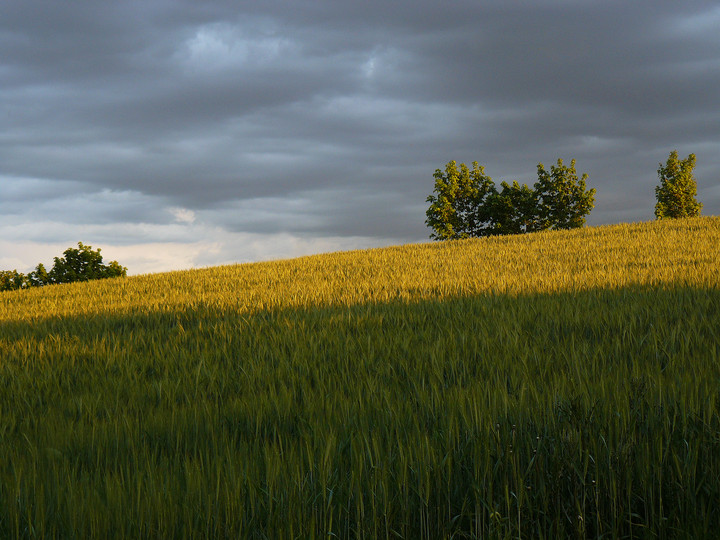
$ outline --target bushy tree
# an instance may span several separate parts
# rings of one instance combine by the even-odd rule
[[[661,184],[655,188],[657,202],[655,208],[655,215],[658,219],[673,218],[694,217],[699,215],[703,205],[696,200],[697,186],[693,173],[696,162],[696,156],[691,154],[683,160],[678,159],[678,153],[675,149],[670,154],[665,165],[660,163],[657,171]]]
[[[426,199],[431,203],[426,213],[426,224],[434,230],[430,238],[441,240],[504,234],[517,234],[549,229],[567,229],[581,227],[585,222],[585,217],[594,207],[595,189],[586,190],[587,173],[578,179],[574,159],[569,167],[564,165],[562,160],[558,159],[548,172],[542,164],[538,164],[538,180],[532,189],[525,184],[502,182],[499,193],[490,177],[485,175],[483,167],[474,162],[472,171],[463,163],[458,170],[456,161],[449,162],[444,170],[435,170],[435,192]]]
[[[4,271],[0,271],[0,291],[5,291],[18,290],[27,287],[27,276],[15,270],[10,271],[6,270]]]
[[[127,269],[114,260],[105,266],[99,249],[93,251],[90,245],[85,245],[80,242],[77,249],[69,248],[64,252],[63,257],[55,257],[52,269],[48,272],[42,263],[38,264],[35,270],[26,275],[15,270],[9,271],[0,271],[0,291],[14,290],[47,285],[116,277],[123,277],[127,275]]]
[[[29,286],[33,287],[37,287],[46,285],[51,283],[51,281],[47,271],[42,263],[39,263],[34,271],[28,275],[28,280]]]
[[[55,256],[53,268],[46,275],[49,283],[68,283],[115,277],[121,277],[127,275],[127,269],[119,265],[118,261],[113,261],[108,265],[104,265],[101,253],[101,249],[93,250],[91,246],[78,242],[78,248],[68,248],[61,258]]]
[[[569,229],[582,227],[586,221],[585,217],[594,207],[595,189],[586,190],[587,173],[578,179],[574,158],[569,167],[564,165],[562,159],[558,159],[556,165],[552,165],[549,172],[545,169],[542,163],[538,163],[537,170],[538,180],[534,185],[538,219],[537,230],[550,229]]]
[[[444,171],[437,169],[434,174],[435,184],[434,193],[427,197],[427,202],[431,203],[426,213],[426,224],[434,230],[431,238],[441,240],[464,238],[485,235],[493,228],[488,201],[496,192],[492,179],[484,174],[484,168],[473,162],[471,171],[463,162],[458,170],[456,161],[449,161]]]
[[[492,233],[501,235],[525,233],[537,230],[538,222],[536,209],[537,202],[536,193],[525,184],[520,185],[516,180],[511,185],[506,182],[501,183],[501,191],[494,196],[491,201],[491,211],[493,226]]]

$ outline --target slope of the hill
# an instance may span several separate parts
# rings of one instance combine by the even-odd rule
[[[715,506],[720,495],[720,218],[712,217],[370,250],[0,293],[0,537],[328,537],[354,538],[711,536],[720,525]]]
[[[296,259],[139,276],[118,280],[108,280],[0,294],[0,320],[32,320],[63,316],[148,313],[203,306],[249,313],[262,309],[356,304],[397,300],[417,300],[485,294],[529,294],[632,286],[685,283],[701,286],[715,286],[718,282],[718,246],[720,242],[720,216],[684,220],[671,220],[459,241],[422,244],[311,256]]]

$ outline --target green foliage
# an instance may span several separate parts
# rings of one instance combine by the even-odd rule
[[[455,161],[448,162],[444,172],[439,169],[434,173],[435,183],[434,193],[426,199],[431,205],[426,212],[426,223],[433,231],[431,238],[441,240],[532,232],[548,229],[568,229],[581,227],[585,222],[585,216],[593,209],[595,189],[586,190],[587,173],[578,180],[574,159],[568,168],[560,158],[548,173],[542,164],[538,164],[538,180],[532,190],[525,184],[503,182],[499,193],[491,178],[484,174],[484,169],[474,162],[472,171],[463,163],[458,171]]]
[[[46,285],[52,283],[51,279],[43,264],[39,263],[34,271],[29,274],[28,277],[29,286],[33,287],[37,287]]]
[[[0,296],[0,538],[715,538],[720,522],[717,504],[720,496],[720,355],[716,322],[720,316],[720,218],[697,218],[406,246],[73,284]]]
[[[126,276],[128,270],[115,261],[104,266],[100,249],[92,250],[92,247],[78,242],[78,248],[68,248],[61,258],[55,257],[53,267],[47,275],[50,283],[70,283],[80,281]]]
[[[520,234],[538,230],[537,211],[537,194],[525,184],[520,185],[516,180],[511,185],[506,182],[501,183],[501,191],[492,198],[490,207],[493,223],[492,234]]]
[[[444,172],[438,168],[434,173],[435,183],[434,196],[432,193],[427,199],[431,204],[426,214],[427,218],[426,223],[435,231],[430,237],[434,239],[443,240],[483,236],[489,234],[492,227],[488,201],[496,193],[492,179],[484,174],[484,168],[473,162],[471,171],[463,162],[458,170],[456,161],[449,161]]]
[[[24,274],[17,272],[17,270],[10,271],[0,271],[0,291],[18,290],[24,288],[28,285],[27,278]]]
[[[103,260],[100,253],[101,249],[92,250],[92,246],[86,245],[79,241],[77,249],[69,248],[64,252],[63,257],[55,257],[52,269],[48,272],[42,263],[38,264],[35,270],[27,275],[20,273],[16,270],[8,271],[0,271],[0,291],[18,290],[33,287],[40,287],[45,285],[77,282],[116,277],[123,277],[127,275],[127,268],[123,267],[116,261],[111,261],[108,265],[103,264]]]
[[[659,163],[658,174],[660,185],[655,188],[657,202],[655,208],[656,219],[694,217],[699,216],[703,205],[696,200],[697,185],[693,175],[693,170],[696,164],[696,156],[691,154],[683,160],[678,159],[678,153],[675,149],[670,154],[665,165]]]
[[[594,201],[595,189],[586,190],[586,180],[589,175],[585,174],[578,180],[574,158],[569,167],[564,165],[562,159],[557,159],[557,165],[552,165],[550,171],[546,170],[542,163],[538,164],[537,170],[538,180],[535,185],[535,195],[537,202],[538,230],[549,229],[570,229],[582,227],[585,223],[585,216],[594,208]]]

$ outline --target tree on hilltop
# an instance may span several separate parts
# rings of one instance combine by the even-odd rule
[[[538,224],[538,229],[569,229],[582,227],[586,221],[585,217],[594,207],[595,188],[586,191],[586,181],[589,175],[585,174],[578,180],[574,158],[569,167],[564,165],[562,159],[558,159],[556,165],[552,165],[548,172],[540,162],[537,168],[538,181],[534,185],[537,202]]]
[[[5,270],[0,272],[0,291],[5,291],[18,290],[27,287],[27,276],[15,270]]]
[[[587,173],[578,179],[574,159],[568,167],[560,159],[547,172],[542,163],[538,164],[538,180],[531,189],[525,184],[502,182],[499,193],[492,180],[475,161],[471,171],[463,162],[458,170],[456,161],[449,161],[444,172],[438,168],[434,173],[435,190],[426,200],[431,204],[426,213],[426,224],[434,230],[430,238],[441,240],[497,235],[526,233],[548,229],[568,229],[580,227],[585,223],[585,217],[594,207],[595,189],[586,189]]]
[[[655,190],[657,201],[655,208],[656,219],[693,217],[699,216],[703,205],[696,200],[697,186],[693,173],[696,162],[696,155],[690,154],[683,160],[679,160],[677,150],[672,150],[665,165],[659,162],[658,174],[660,181],[660,185],[656,186]]]
[[[28,280],[29,286],[33,287],[37,287],[46,285],[51,283],[48,273],[43,264],[39,263],[36,267],[34,271],[28,274]]]
[[[434,230],[430,238],[444,240],[483,236],[489,233],[492,225],[490,208],[488,202],[496,192],[492,179],[484,173],[484,168],[473,162],[470,170],[463,162],[458,170],[456,161],[449,161],[444,172],[438,168],[434,173],[435,185],[434,192],[426,200],[431,203],[426,213],[426,224]]]
[[[16,290],[47,285],[116,277],[126,277],[128,268],[123,267],[116,261],[111,261],[108,265],[104,264],[99,248],[94,251],[91,246],[79,242],[77,249],[69,248],[64,252],[63,257],[55,257],[52,269],[48,272],[42,263],[38,264],[35,270],[26,275],[15,270],[9,271],[0,271],[0,291]]]
[[[506,182],[501,183],[501,191],[494,196],[491,202],[491,211],[493,223],[492,233],[497,235],[520,234],[538,230],[537,201],[536,193],[525,184],[520,184],[515,180],[511,185]]]
[[[127,268],[120,266],[116,260],[104,266],[100,248],[93,250],[91,246],[78,242],[78,248],[68,248],[61,258],[55,256],[53,268],[46,275],[49,283],[67,283],[115,277],[123,277],[127,275]]]

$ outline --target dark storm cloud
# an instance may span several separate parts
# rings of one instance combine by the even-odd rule
[[[426,195],[432,190],[432,172],[451,159],[482,162],[493,179],[534,183],[536,165],[574,157],[599,193],[591,223],[651,219],[657,165],[672,149],[697,154],[699,193],[707,214],[720,213],[720,194],[715,187],[720,177],[720,11],[714,2],[601,2],[559,1],[511,2],[325,1],[205,2],[164,0],[44,2],[11,0],[0,10],[0,172],[5,206],[12,200],[14,215],[41,202],[45,212],[70,225],[93,220],[159,223],[171,222],[168,205],[204,212],[204,218],[229,231],[361,236],[415,240],[428,237],[423,222]],[[74,204],[88,206],[83,214],[67,210]]]

